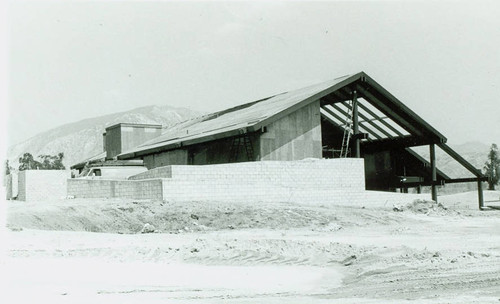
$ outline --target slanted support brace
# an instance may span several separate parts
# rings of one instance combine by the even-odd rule
[[[445,144],[443,143],[439,144],[440,148],[457,161],[468,170],[477,177],[478,189],[478,197],[479,209],[482,210],[484,206],[484,202],[482,185],[481,181],[484,176],[479,169],[476,168],[457,153]]]

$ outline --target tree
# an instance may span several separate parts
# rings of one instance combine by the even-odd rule
[[[36,161],[31,154],[32,153],[24,153],[22,157],[20,158],[19,159],[19,171],[28,170],[32,170],[41,169],[41,165],[40,162]]]
[[[64,157],[64,153],[58,153],[58,155],[40,155],[39,158],[41,161],[41,169],[50,170],[64,170],[65,168],[63,164],[62,165],[62,161]]]
[[[486,176],[488,176],[488,190],[495,190],[495,185],[497,185],[500,179],[500,161],[498,148],[496,144],[492,144],[490,150],[488,154],[488,159],[486,163],[485,164],[484,168]]]
[[[28,170],[64,170],[65,166],[61,163],[64,157],[64,153],[59,153],[56,155],[39,155],[38,157],[40,161],[35,160],[30,153],[24,153],[23,157],[19,158],[19,171]]]
[[[6,160],[5,163],[5,174],[6,176],[10,174],[13,168],[10,166],[9,161],[10,160]]]

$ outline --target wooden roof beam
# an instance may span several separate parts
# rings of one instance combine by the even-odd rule
[[[394,122],[395,120],[389,117],[381,117],[372,111],[366,106],[361,103],[358,103],[358,106],[370,115],[371,115],[379,121],[386,127],[393,132],[398,136],[406,136],[388,122],[384,120],[384,118],[388,118],[392,120]],[[340,92],[344,92],[345,94],[349,94],[349,91],[346,91],[346,88],[344,88],[334,93],[336,93],[340,96],[345,95]],[[368,100],[364,99],[369,103],[371,104],[376,108],[378,107]],[[406,128],[399,126],[404,129]]]
[[[342,129],[336,122],[326,115],[325,116],[322,112],[321,115],[321,117],[328,121],[331,124],[336,127],[340,129]],[[335,116],[334,117],[338,119],[340,118],[336,116]],[[325,111],[322,107],[321,110]],[[329,113],[329,114],[333,116],[332,113]]]
[[[372,90],[379,96],[383,96],[384,100],[388,101],[400,114],[402,114],[408,118],[407,120],[423,127],[425,131],[431,136],[440,140],[438,142],[446,143],[447,140],[446,137],[430,125],[424,120],[409,108],[400,101],[393,95],[373,79],[364,73],[363,73],[362,78],[363,82],[368,90]]]
[[[370,128],[366,126],[364,122],[359,122],[359,125],[363,128],[369,132],[369,134],[378,139],[382,138]],[[331,106],[338,111],[343,114],[347,116],[349,114],[335,104],[331,104],[330,106]],[[325,107],[324,110],[330,114],[334,113],[332,111]]]
[[[425,136],[425,134],[414,126],[406,119],[402,117],[402,115],[393,109],[392,109],[382,101],[360,85],[358,85],[357,88],[365,98],[369,102],[382,112],[393,120],[400,125],[410,133],[414,135],[421,136]]]
[[[373,122],[373,119],[369,119],[368,117],[361,113],[358,113],[358,114],[364,121],[362,122],[367,122],[376,129],[383,134],[389,138],[393,138],[393,136],[385,130],[383,129],[378,125]],[[348,108],[352,110],[352,106],[350,106],[347,102],[343,101],[342,104]],[[360,105],[362,104],[358,103],[358,107],[360,107]],[[376,117],[375,120],[377,120]]]

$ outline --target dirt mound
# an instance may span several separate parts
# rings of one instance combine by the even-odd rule
[[[431,214],[448,214],[449,212],[448,208],[441,203],[430,200],[417,199],[411,203],[404,206],[394,206],[393,211],[399,212],[406,211],[410,211],[414,213],[430,215]]]
[[[152,232],[171,233],[201,232],[219,230],[250,229],[291,229],[303,227],[309,227],[316,230],[329,229],[333,231],[339,230],[341,226],[336,216],[337,211],[333,208],[317,208],[281,203],[264,204],[258,203],[239,204],[206,202],[197,202],[181,203],[145,200],[109,199],[74,199],[39,203],[27,203],[11,202],[8,213],[7,222],[9,227],[19,227],[31,229],[126,233],[148,233]]]

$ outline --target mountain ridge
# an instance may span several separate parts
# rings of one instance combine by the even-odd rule
[[[195,111],[184,108],[178,108],[165,105],[149,105],[125,111],[90,118],[86,118],[72,123],[68,123],[42,132],[26,140],[12,146],[7,149],[7,158],[12,167],[18,168],[18,159],[25,153],[31,153],[35,158],[39,155],[44,154],[56,154],[62,151],[65,155],[64,164],[68,169],[73,164],[98,154],[103,151],[102,133],[104,132],[106,127],[119,123],[161,124],[165,129],[182,121],[202,115],[202,112]]]

